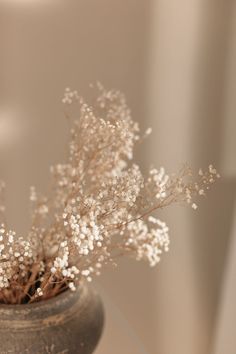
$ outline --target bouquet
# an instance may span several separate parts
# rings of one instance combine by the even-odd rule
[[[133,162],[134,147],[152,132],[150,128],[141,136],[138,123],[132,120],[130,110],[122,93],[116,90],[107,90],[100,84],[96,84],[97,93],[93,104],[88,104],[78,93],[67,88],[62,101],[66,106],[75,105],[78,117],[74,120],[66,113],[70,126],[70,137],[68,145],[68,155],[66,161],[51,167],[52,189],[45,195],[40,195],[33,186],[30,193],[32,223],[27,235],[21,237],[7,227],[4,217],[4,203],[3,199],[5,184],[1,181],[0,188],[1,201],[0,213],[0,303],[13,304],[29,303],[49,299],[68,289],[74,290],[83,281],[92,281],[93,277],[100,274],[104,266],[115,263],[118,257],[129,256],[139,261],[146,260],[154,267],[160,260],[162,253],[168,252],[170,243],[167,224],[157,217],[158,210],[177,203],[189,204],[193,209],[198,208],[194,197],[203,196],[220,175],[211,164],[205,172],[201,168],[194,178],[190,168],[185,166],[177,173],[168,175],[163,168],[151,168],[147,175],[143,175],[138,165]]]

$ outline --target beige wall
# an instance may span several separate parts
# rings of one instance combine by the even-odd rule
[[[143,148],[138,151],[138,157],[145,168],[151,163],[164,165],[172,171],[188,160],[193,166],[205,165],[211,161],[224,171],[233,174],[235,170],[234,146],[235,118],[234,81],[235,66],[234,61],[236,36],[234,32],[235,11],[233,1],[176,0],[43,0],[0,0],[0,177],[4,177],[8,182],[7,202],[9,209],[8,215],[11,226],[24,233],[28,225],[27,202],[29,184],[36,184],[43,192],[47,187],[49,165],[63,159],[66,140],[66,124],[64,120],[60,100],[65,86],[70,86],[89,96],[88,84],[99,79],[108,87],[117,87],[125,92],[135,117],[143,127],[153,126],[153,135]],[[96,284],[104,299],[107,313],[107,326],[100,346],[96,354],[144,353],[163,354],[208,354],[214,338],[226,251],[230,233],[235,187],[234,180],[224,179],[214,190],[196,213],[182,208],[172,209],[161,215],[170,224],[172,241],[171,252],[165,256],[159,267],[153,271],[144,264],[137,264],[128,260],[122,261],[118,270],[107,271]]]

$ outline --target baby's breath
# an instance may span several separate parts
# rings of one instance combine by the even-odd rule
[[[182,168],[177,174],[167,174],[164,168],[151,168],[147,176],[143,175],[138,165],[132,162],[135,145],[142,140],[137,123],[133,121],[124,96],[121,92],[113,90],[107,91],[98,83],[98,94],[94,104],[90,105],[74,91],[67,87],[62,102],[69,107],[76,103],[79,118],[71,123],[68,150],[68,157],[66,161],[51,167],[53,191],[42,197],[33,186],[30,190],[30,200],[32,208],[32,225],[26,238],[20,237],[6,227],[4,220],[3,195],[5,184],[0,181],[0,216],[2,224],[0,228],[0,303],[22,303],[38,301],[50,298],[67,289],[76,290],[77,285],[84,280],[91,282],[94,276],[100,275],[102,268],[110,263],[115,264],[117,257],[127,255],[137,260],[147,260],[151,266],[155,266],[160,260],[163,253],[169,251],[169,229],[165,222],[158,219],[156,214],[159,209],[175,203],[187,203],[196,211],[198,207],[194,197],[204,196],[212,183],[220,177],[213,165],[209,165],[207,171],[199,170],[195,181],[192,176],[192,171],[187,167]],[[151,128],[147,128],[144,137],[151,133]]]

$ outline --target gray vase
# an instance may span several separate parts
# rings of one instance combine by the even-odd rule
[[[0,305],[0,354],[6,354],[10,353],[19,354],[91,354],[94,350],[98,342],[101,335],[104,321],[104,313],[102,304],[98,295],[90,288],[86,285],[82,285],[74,292],[68,290],[54,298],[37,303],[21,305]]]

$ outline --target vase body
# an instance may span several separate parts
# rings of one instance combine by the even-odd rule
[[[37,303],[22,305],[0,305],[0,353],[5,354],[86,354],[92,354],[101,336],[104,320],[104,313],[101,301],[98,295],[90,288],[86,285],[82,285],[74,292],[69,290],[51,299]]]

